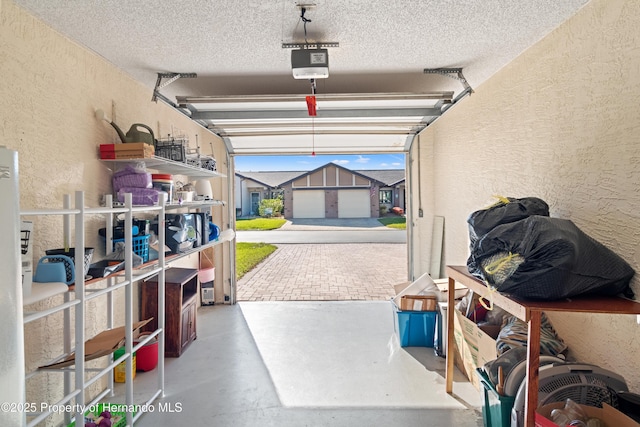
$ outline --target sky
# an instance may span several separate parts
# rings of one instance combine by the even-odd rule
[[[313,156],[309,155],[299,156],[235,156],[235,170],[239,172],[276,171],[306,171],[315,169],[328,163],[332,162],[352,170],[405,169],[405,154],[364,154],[360,155],[319,155]]]

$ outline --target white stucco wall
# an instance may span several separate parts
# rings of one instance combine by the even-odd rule
[[[420,157],[422,164],[422,204],[428,211],[423,220],[416,218],[417,235],[421,238],[430,236],[432,215],[443,215],[445,219],[444,264],[465,264],[469,253],[466,219],[470,213],[490,204],[493,194],[517,197],[536,196],[548,201],[552,216],[571,219],[585,232],[617,253],[640,272],[639,228],[640,208],[640,109],[638,105],[640,93],[640,3],[634,0],[593,0],[575,16],[500,71],[426,130],[420,137]],[[551,317],[554,325],[579,361],[597,364],[623,375],[634,393],[640,392],[640,328],[634,315],[620,316],[585,314],[556,314]],[[421,242],[415,250],[422,272],[428,265],[428,244]],[[632,282],[633,291],[640,297],[640,274]],[[414,219],[417,215],[416,197],[414,193]],[[417,156],[418,147],[414,145],[411,156]]]
[[[194,144],[197,137],[205,152],[212,144],[219,171],[225,174],[227,169],[226,151],[221,140],[165,104],[151,102],[152,90],[139,84],[93,53],[71,42],[7,0],[1,0],[0,19],[0,60],[3,82],[0,86],[0,143],[19,152],[21,209],[61,208],[64,194],[72,194],[79,189],[85,191],[86,205],[92,207],[99,206],[103,194],[111,192],[111,170],[98,160],[98,144],[117,142],[117,135],[110,125],[95,118],[94,109],[103,109],[125,131],[134,123],[145,123],[152,127],[157,135],[165,135],[176,129],[184,132]],[[62,353],[62,313],[28,324],[25,329],[26,349],[26,368],[29,372]],[[62,219],[58,216],[34,218],[34,260],[38,261],[46,249],[62,247]],[[27,385],[27,402],[56,401],[62,396],[62,374],[37,374]],[[91,337],[106,328],[106,298],[98,298],[87,306],[86,336]],[[86,244],[101,249],[95,254],[96,258],[105,252],[96,230],[104,225],[104,218],[88,218]],[[216,250],[217,282],[228,285],[230,272],[221,267],[230,261]],[[222,198],[228,192],[224,179],[212,180],[214,197]],[[215,207],[213,221],[222,226],[229,222],[226,208]],[[123,324],[122,306],[125,300],[121,292],[115,300],[117,326]],[[60,304],[61,297],[41,302],[37,308]]]

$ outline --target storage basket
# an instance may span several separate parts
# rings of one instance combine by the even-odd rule
[[[166,138],[168,139],[160,139],[156,141],[155,148],[155,155],[161,157],[172,160],[180,162],[186,162],[186,149],[187,141],[183,139]]]
[[[26,255],[28,253],[31,230],[21,230],[21,239],[20,237],[21,243],[21,253],[22,255]]]
[[[187,155],[186,162],[189,165],[211,171],[216,171],[216,161],[213,157],[207,156],[193,156]]]
[[[51,249],[45,251],[46,255],[54,256],[57,255],[61,255],[69,257],[75,264],[75,248],[69,248],[67,249],[62,248],[58,249]],[[84,276],[86,277],[91,264],[92,258],[94,252],[94,248],[85,248],[84,253]],[[57,262],[63,262],[62,258]],[[73,268],[71,267],[67,266],[67,268]]]
[[[150,235],[143,235],[141,236],[137,236],[132,238],[132,244],[133,252],[142,258],[144,263],[149,261],[149,241]],[[121,242],[125,242],[125,239],[113,239],[113,249],[115,250],[116,243]]]

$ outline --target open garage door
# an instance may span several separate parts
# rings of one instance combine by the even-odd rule
[[[370,193],[368,189],[360,189],[356,190],[338,190],[338,218],[366,218],[371,217],[370,197]]]
[[[325,218],[325,205],[324,190],[312,190],[310,191],[293,191],[293,218]]]

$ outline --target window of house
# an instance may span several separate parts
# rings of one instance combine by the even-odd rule
[[[392,198],[392,190],[380,190],[379,193],[379,200],[380,204],[392,204],[393,199]]]

